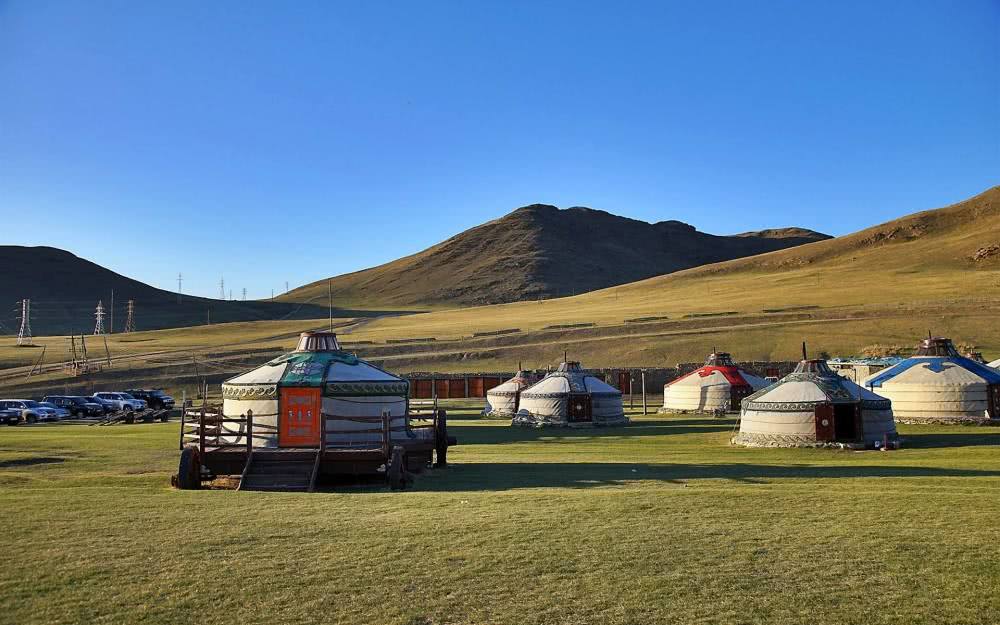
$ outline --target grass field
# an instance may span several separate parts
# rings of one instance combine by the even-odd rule
[[[908,447],[896,452],[743,449],[726,445],[734,422],[689,416],[637,417],[630,427],[596,431],[522,430],[454,411],[451,425],[461,444],[450,453],[451,468],[421,476],[412,490],[396,493],[373,488],[306,494],[174,491],[167,484],[177,458],[177,423],[110,427],[54,426],[7,428],[0,431],[0,521],[7,530],[0,539],[0,623],[512,623],[839,623],[1000,623],[1000,544],[996,539],[996,520],[1000,514],[1000,428],[901,427]]]

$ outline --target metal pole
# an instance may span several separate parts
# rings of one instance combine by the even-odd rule
[[[329,298],[328,302],[329,312],[329,318],[330,332],[333,332],[334,328],[333,317],[333,307],[332,284],[332,280],[328,280],[328,294]]]
[[[631,370],[629,373],[629,406],[630,410],[634,408],[634,374]]]
[[[644,368],[641,371],[642,399],[642,405],[643,415],[647,415],[647,407],[646,384],[646,373]]]

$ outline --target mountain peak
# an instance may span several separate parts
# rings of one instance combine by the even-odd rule
[[[349,306],[386,306],[477,305],[546,298],[581,293],[706,264],[768,252],[828,238],[802,228],[782,235],[745,233],[739,236],[716,236],[698,231],[694,226],[672,219],[652,224],[584,206],[561,209],[553,205],[538,203],[519,207],[500,218],[469,229],[419,253],[373,268],[332,278],[335,300]],[[319,301],[328,297],[328,280],[321,280],[286,293],[281,299],[300,302]]]

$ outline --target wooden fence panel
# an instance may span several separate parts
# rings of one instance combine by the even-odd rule
[[[411,398],[420,399],[431,399],[433,396],[432,380],[428,379],[411,379],[410,382],[411,394]]]
[[[618,390],[625,394],[630,393],[630,383],[631,371],[620,371],[618,375]]]
[[[449,397],[449,379],[435,379],[434,382],[434,391],[436,396],[440,399]]]
[[[465,378],[461,378],[457,379],[448,379],[448,393],[446,396],[450,398],[466,398],[466,391]]]
[[[480,398],[485,397],[485,391],[484,378],[480,376],[469,377],[469,396],[471,397]]]

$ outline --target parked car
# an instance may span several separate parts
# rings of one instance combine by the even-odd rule
[[[51,409],[55,414],[55,420],[60,420],[72,417],[71,412],[67,409],[50,402],[48,402],[44,401],[38,402],[40,406]]]
[[[109,415],[117,411],[116,403],[110,400],[100,398],[96,396],[85,397],[86,400],[98,404],[102,407],[104,415]]]
[[[52,421],[56,420],[56,412],[49,408],[42,406],[37,402],[32,400],[14,399],[0,400],[0,409],[12,409],[20,411],[21,422],[28,423],[32,423],[44,421]]]
[[[173,397],[169,396],[159,389],[146,390],[142,389],[134,389],[125,391],[134,398],[144,400],[150,408],[157,409],[165,408],[166,409],[173,409],[175,405],[175,401]]]
[[[99,392],[94,394],[94,397],[109,401],[114,407],[115,411],[131,412],[140,411],[146,409],[146,402],[142,400],[136,399],[127,393],[119,392]]]
[[[4,423],[9,426],[17,426],[21,421],[21,410],[10,408],[0,408],[0,422]]]
[[[78,396],[47,396],[43,399],[43,403],[51,403],[57,406],[68,410],[71,415],[77,417],[97,417],[105,415],[105,409],[103,404],[96,402],[93,398]]]

